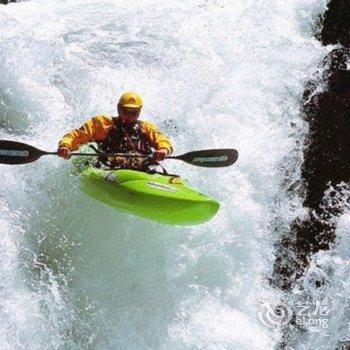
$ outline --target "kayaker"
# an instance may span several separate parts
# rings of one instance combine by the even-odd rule
[[[58,156],[68,159],[71,151],[77,150],[79,146],[89,142],[93,142],[97,143],[99,152],[108,153],[130,153],[150,156],[154,163],[164,160],[166,156],[172,153],[172,145],[168,137],[161,132],[154,124],[148,121],[138,119],[143,105],[142,99],[136,92],[128,91],[121,95],[118,104],[118,117],[102,115],[95,116],[89,120],[78,129],[74,129],[65,134],[59,142],[58,151]],[[130,168],[147,170],[150,161],[142,157],[125,158],[123,157],[100,157],[99,161],[111,167]]]

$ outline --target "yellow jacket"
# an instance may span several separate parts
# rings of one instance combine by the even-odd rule
[[[77,150],[79,146],[90,142],[101,141],[105,139],[113,126],[112,118],[104,115],[97,115],[89,120],[78,129],[74,129],[65,134],[59,142],[59,147],[66,147],[73,151]],[[172,144],[166,135],[162,134],[158,128],[153,123],[146,121],[141,121],[139,122],[141,134],[145,136],[145,139],[149,142],[150,146],[157,150],[161,148],[166,148],[171,154],[172,150]]]

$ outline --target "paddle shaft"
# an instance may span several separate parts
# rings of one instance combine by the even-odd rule
[[[189,164],[202,167],[224,167],[229,166],[236,162],[238,158],[238,152],[233,149],[211,149],[207,150],[202,150],[189,152],[178,156],[169,156],[164,159],[174,159],[181,160]],[[28,163],[35,161],[44,155],[58,155],[58,152],[47,152],[36,148],[30,145],[21,142],[6,140],[0,140],[0,163],[16,165]],[[101,156],[106,157],[116,157],[133,158],[135,157],[148,158],[150,156],[134,154],[114,153],[83,153],[77,152],[75,153],[69,153],[68,156],[88,156],[97,157]]]

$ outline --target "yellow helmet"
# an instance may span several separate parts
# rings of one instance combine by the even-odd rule
[[[132,91],[128,91],[121,95],[120,99],[119,100],[118,105],[122,107],[139,109],[142,107],[143,103],[142,99],[137,93]]]

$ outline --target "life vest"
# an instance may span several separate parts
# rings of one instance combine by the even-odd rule
[[[111,129],[108,133],[105,139],[97,142],[98,146],[100,152],[107,153],[138,153],[144,155],[148,155],[152,154],[152,149],[150,144],[141,131],[140,122],[138,122],[132,126],[121,123],[119,119],[113,116],[113,125]]]

